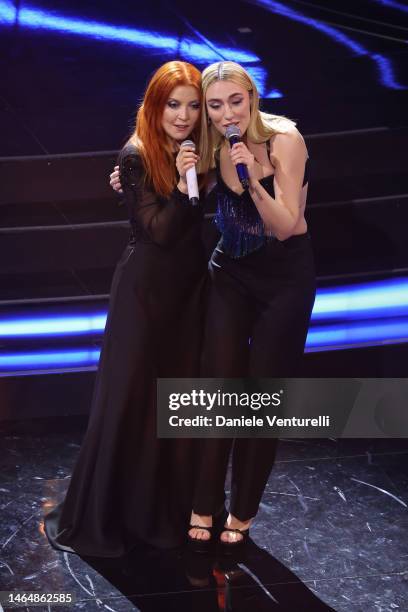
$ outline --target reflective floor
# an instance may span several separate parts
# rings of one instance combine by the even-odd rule
[[[184,550],[159,551],[140,545],[128,557],[121,559],[82,558],[52,550],[43,532],[43,513],[63,498],[84,431],[85,421],[82,417],[57,418],[1,423],[0,504],[0,590],[12,590],[74,593],[77,603],[67,606],[22,607],[31,611],[53,610],[162,611],[262,611],[266,610],[309,611],[329,610],[356,612],[407,610],[408,606],[408,460],[408,440],[284,440],[280,442],[277,461],[264,495],[259,514],[251,530],[251,542],[244,556],[229,561],[214,552],[210,557],[187,554]]]

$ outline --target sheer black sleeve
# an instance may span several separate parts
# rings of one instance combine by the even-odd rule
[[[166,246],[171,244],[178,240],[191,222],[192,208],[189,203],[188,196],[182,193],[176,188],[168,198],[164,198],[156,194],[145,178],[145,172],[142,161],[135,147],[126,146],[119,156],[120,178],[131,223],[135,228],[143,233],[146,238],[159,245]]]

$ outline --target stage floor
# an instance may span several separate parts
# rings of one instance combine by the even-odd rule
[[[60,612],[76,610],[96,611],[165,610],[169,612],[227,610],[257,612],[267,610],[307,611],[330,610],[353,612],[408,610],[408,542],[407,538],[408,472],[408,440],[284,440],[280,442],[276,464],[265,491],[259,514],[251,531],[252,540],[245,559],[238,565],[221,563],[214,557],[189,558],[183,550],[159,551],[140,546],[126,558],[116,560],[87,558],[56,551],[50,547],[43,530],[43,514],[63,499],[86,426],[86,417],[53,418],[2,422],[0,426],[1,447],[0,474],[0,580],[3,590],[54,592],[73,592],[76,598],[75,605],[54,607]],[[24,610],[38,612],[55,608],[24,606]]]

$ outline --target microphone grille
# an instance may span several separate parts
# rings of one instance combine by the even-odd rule
[[[229,139],[233,136],[236,136],[241,137],[241,133],[239,127],[236,125],[232,124],[226,127],[225,136],[228,140]]]
[[[184,140],[180,145],[180,147],[187,147],[187,146],[195,149],[195,144],[192,140],[188,139],[186,140]]]

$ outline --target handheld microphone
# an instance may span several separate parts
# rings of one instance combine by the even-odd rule
[[[199,201],[199,192],[198,187],[196,170],[195,165],[186,171],[186,179],[189,199],[190,203],[194,206],[198,205]],[[187,147],[192,148],[195,152],[195,143],[191,140],[184,140],[180,146],[183,147]]]
[[[241,134],[240,130],[238,126],[232,124],[226,128],[225,137],[229,142],[231,148],[235,144],[241,141]],[[238,177],[243,188],[245,190],[249,188],[249,177],[247,167],[244,163],[240,163],[236,165]]]

